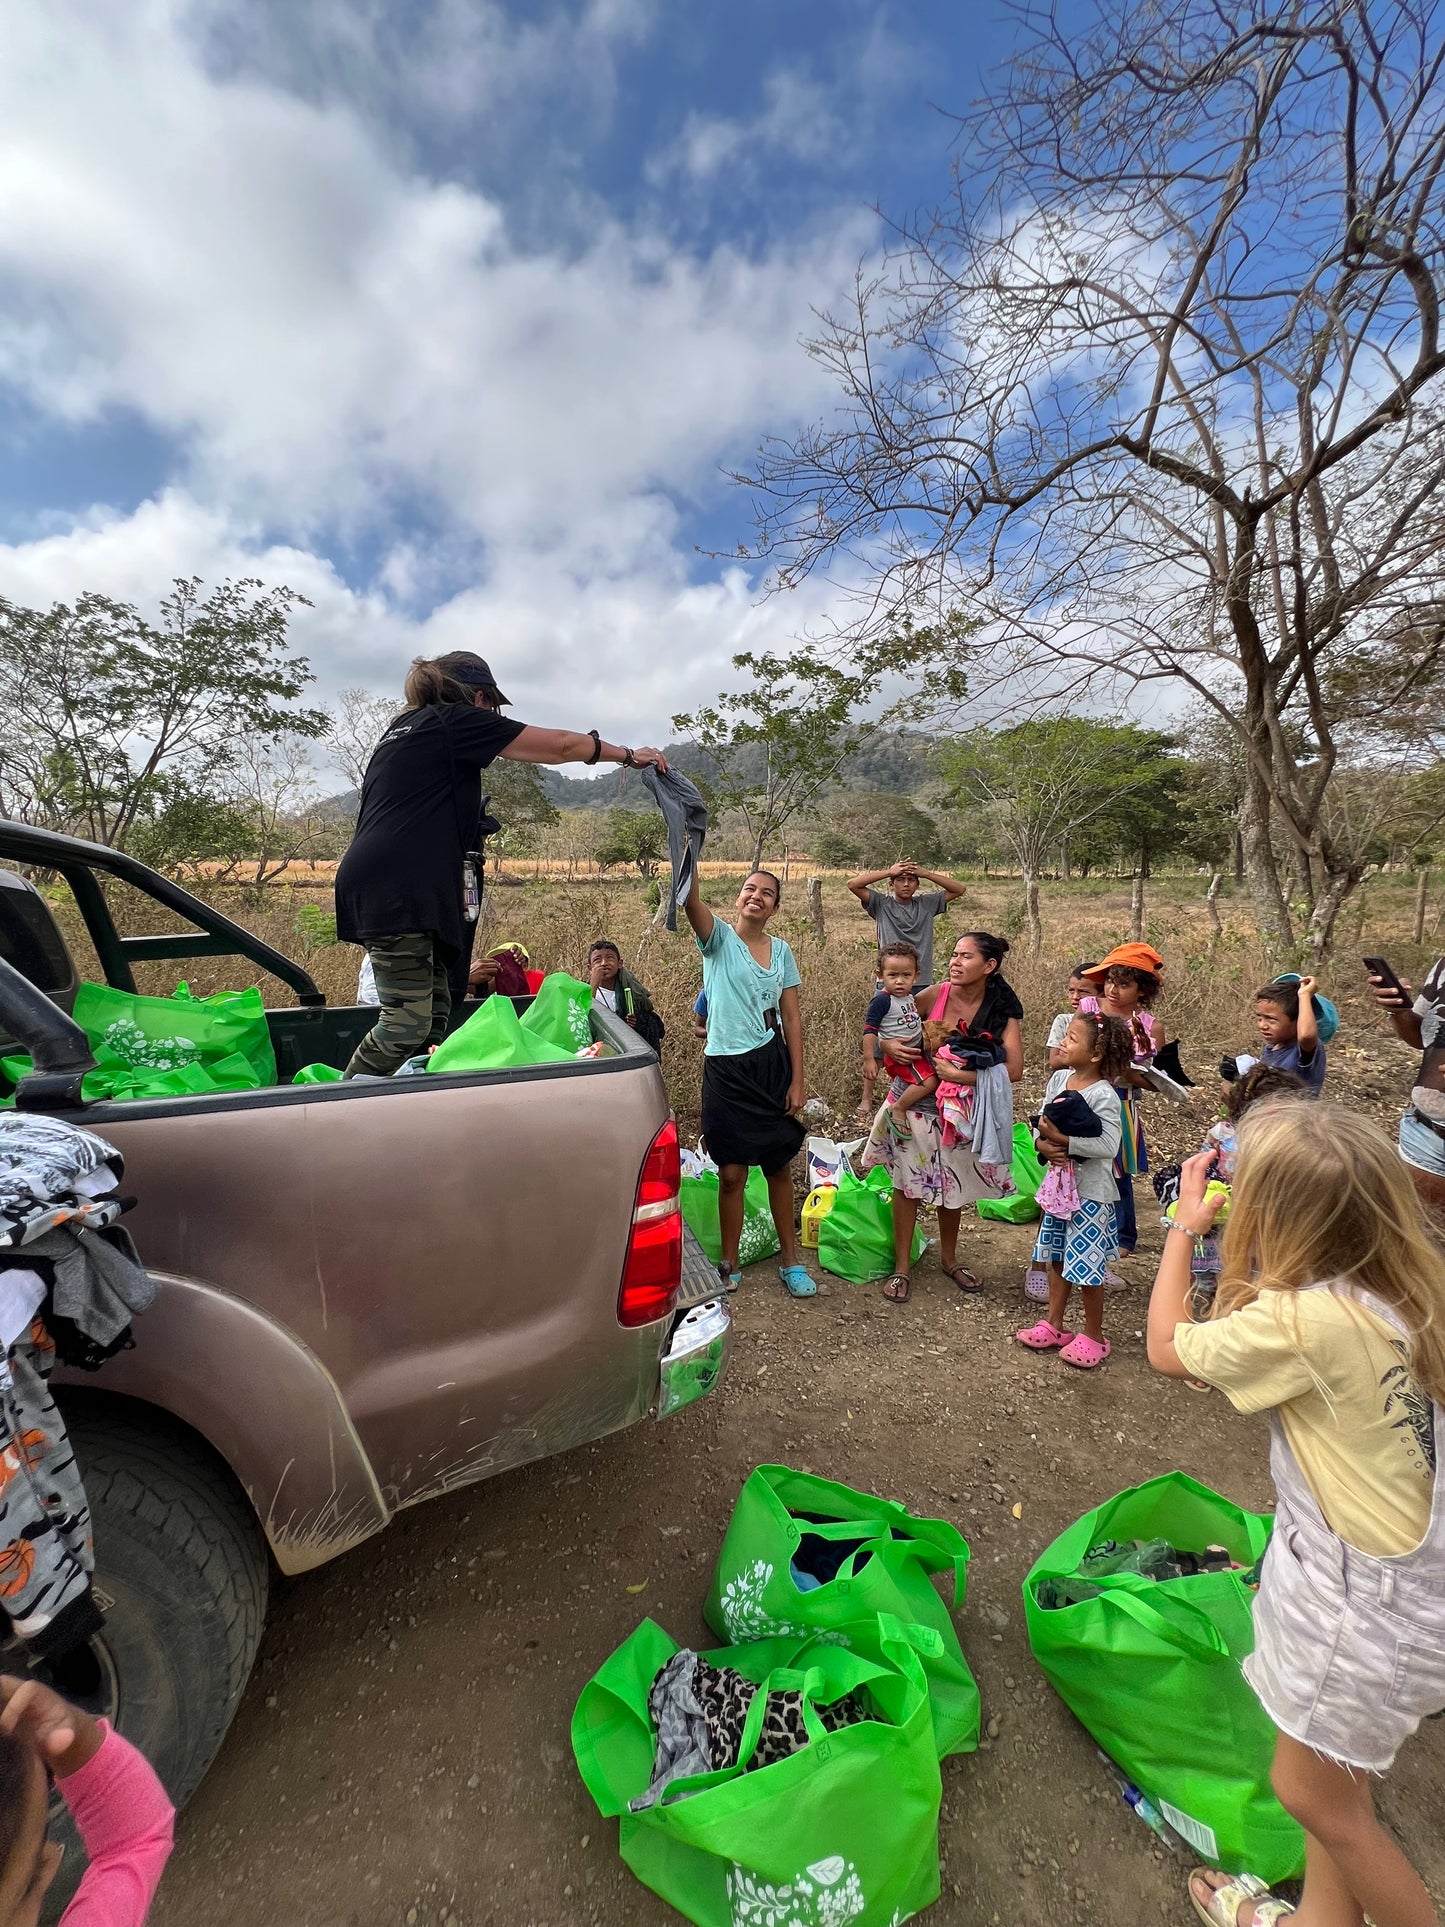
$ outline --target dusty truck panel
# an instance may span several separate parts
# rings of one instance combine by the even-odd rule
[[[105,1393],[129,1396],[173,1414],[208,1441],[242,1481],[281,1571],[292,1575],[326,1562],[384,1528],[391,1516],[339,1394],[321,1362],[292,1331],[227,1292],[153,1269],[159,1289],[146,1330],[146,1344],[109,1360],[101,1382],[66,1373],[72,1384],[103,1383]],[[227,1364],[217,1370],[218,1352]]]
[[[641,1067],[629,1074],[561,1081],[571,1101],[558,1107],[558,1081],[404,1080],[360,1087],[300,1086],[283,1105],[240,1097],[99,1108],[86,1118],[125,1154],[127,1186],[142,1200],[128,1220],[149,1264],[207,1282],[252,1304],[296,1334],[333,1380],[390,1508],[604,1433],[643,1417],[655,1394],[661,1334],[656,1326],[627,1331],[617,1321],[617,1296],[638,1174],[647,1147],[667,1116],[658,1080]]]
[[[289,1078],[305,1064],[344,1065],[374,1013],[327,1006],[305,970],[131,858],[57,834],[0,822],[0,863],[19,866],[0,891],[0,1034],[32,1060],[14,1087],[15,1108],[67,1119],[113,1141],[126,1158],[124,1189],[140,1201],[126,1222],[162,1289],[136,1327],[135,1344],[91,1375],[56,1372],[95,1520],[96,1596],[106,1601],[94,1706],[154,1760],[178,1806],[198,1785],[236,1709],[263,1627],[271,1556],[284,1573],[317,1567],[380,1531],[396,1509],[705,1397],[724,1377],[732,1326],[715,1271],[681,1226],[676,1134],[655,1054],[609,1013],[591,1013],[599,1056],[488,1073],[295,1086]],[[18,871],[31,865],[68,883],[109,985],[133,991],[133,964],[235,954],[242,982],[267,970],[291,986],[299,1006],[266,1013],[280,1081],[269,1089],[87,1104],[83,1079],[96,1065],[89,1040],[66,1011],[74,974],[43,898]],[[123,936],[98,879],[111,874],[193,923],[192,931]]]

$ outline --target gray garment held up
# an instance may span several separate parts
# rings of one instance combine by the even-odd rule
[[[672,876],[666,919],[667,930],[676,931],[678,907],[690,894],[703,847],[708,824],[706,808],[700,792],[690,780],[675,770],[660,771],[649,767],[642,770],[642,780],[654,797],[667,825]]]

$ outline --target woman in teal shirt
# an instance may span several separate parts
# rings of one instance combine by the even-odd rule
[[[806,1134],[794,1115],[805,1101],[799,971],[789,944],[767,934],[766,925],[780,902],[781,884],[774,874],[759,869],[747,878],[736,901],[737,927],[718,920],[703,900],[696,875],[684,908],[702,953],[707,1026],[702,1095],[703,1142],[720,1173],[719,1212],[722,1261],[718,1268],[729,1290],[740,1282],[739,1251],[747,1170],[756,1164],[767,1178],[771,1210],[781,1246],[780,1278],[792,1296],[814,1295],[817,1285],[798,1260],[791,1167]]]

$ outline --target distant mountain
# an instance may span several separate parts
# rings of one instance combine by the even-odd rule
[[[909,796],[924,787],[931,775],[930,753],[934,738],[922,732],[903,730],[881,735],[864,746],[842,767],[840,787]],[[560,810],[607,809],[615,804],[640,809],[651,807],[650,795],[634,773],[614,767],[594,779],[575,778],[548,767],[541,775],[548,799]],[[717,781],[717,760],[693,743],[671,743],[664,747],[670,763],[705,786]],[[738,757],[744,775],[762,777],[766,754],[761,745],[749,745]]]

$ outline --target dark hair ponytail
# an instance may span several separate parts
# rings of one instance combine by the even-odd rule
[[[1007,939],[989,932],[974,930],[961,933],[976,944],[984,960],[993,964],[1001,970],[1003,962],[1011,947]]]

